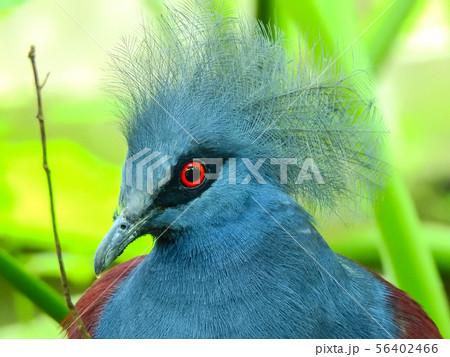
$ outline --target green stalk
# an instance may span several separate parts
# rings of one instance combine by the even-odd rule
[[[399,177],[394,174],[391,178],[384,195],[384,200],[377,206],[377,220],[388,261],[390,267],[397,285],[414,299],[421,304],[439,328],[443,336],[450,337],[450,312],[446,296],[441,279],[430,249],[423,236],[413,203],[405,186]]]
[[[22,268],[21,264],[19,263],[4,250],[0,248],[0,274],[15,288],[23,294],[44,312],[59,323],[62,321],[69,311],[62,297],[58,294],[48,285]]]

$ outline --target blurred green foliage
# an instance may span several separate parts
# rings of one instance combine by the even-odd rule
[[[39,303],[40,293],[45,294],[50,286],[59,293],[59,272],[54,250],[45,178],[41,165],[41,154],[31,69],[26,55],[30,44],[36,44],[38,64],[41,76],[48,71],[52,72],[43,93],[49,143],[49,161],[53,176],[57,218],[67,271],[72,290],[78,297],[94,280],[92,261],[96,247],[110,226],[120,184],[121,165],[126,152],[126,145],[119,132],[111,103],[102,89],[107,83],[102,82],[107,55],[97,43],[109,50],[125,35],[138,30],[143,13],[153,16],[162,12],[162,1],[151,0],[79,2],[66,0],[60,3],[89,33],[80,28],[56,3],[40,0],[31,2],[8,0],[0,3],[0,248],[0,267],[16,267],[23,278],[13,287],[11,277],[0,273],[0,337],[26,338],[58,337],[58,327],[49,317],[48,306]],[[337,60],[343,68],[353,68],[355,64],[374,72],[378,105],[389,127],[393,174],[399,177],[401,189],[394,189],[394,197],[407,197],[378,218],[381,231],[372,217],[352,218],[349,223],[338,220],[321,222],[321,231],[335,250],[378,271],[417,298],[437,321],[443,332],[449,337],[448,301],[442,301],[444,288],[450,293],[450,131],[448,96],[450,92],[450,58],[449,5],[443,0],[399,0],[393,4],[390,0],[235,0],[229,2],[242,13],[279,25],[287,35],[287,45],[298,52],[297,42],[310,43],[319,38],[320,45],[315,47],[316,56],[337,57],[348,45],[353,47]],[[151,238],[140,238],[119,258],[120,263],[151,248]],[[31,294],[19,286],[25,281],[34,288]],[[47,314],[40,313],[30,299],[39,305]],[[55,300],[55,310],[61,305]]]

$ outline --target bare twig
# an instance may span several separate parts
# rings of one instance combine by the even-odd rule
[[[41,92],[50,74],[49,72],[42,83],[39,82],[38,72],[36,64],[35,53],[35,47],[31,46],[28,56],[31,62],[33,71],[37,98],[38,111],[36,117],[39,122],[43,155],[43,167],[46,173],[49,194],[53,233],[58,261],[61,275],[61,283],[67,306],[69,307],[72,316],[76,322],[79,332],[83,338],[91,338],[91,337],[80,317],[71,299],[68,283],[63,261],[60,242],[57,231],[53,192],[50,171],[47,159],[47,153],[46,136],[42,101]]]

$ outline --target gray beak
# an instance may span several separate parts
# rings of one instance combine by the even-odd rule
[[[94,270],[97,277],[119,256],[120,256],[128,245],[141,235],[142,235],[141,228],[145,220],[151,218],[148,216],[141,220],[133,224],[129,222],[124,218],[122,213],[117,217],[109,231],[96,250],[94,261]]]

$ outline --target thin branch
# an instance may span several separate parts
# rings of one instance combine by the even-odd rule
[[[49,71],[46,75],[45,79],[44,80],[39,86],[39,90],[42,90],[46,83],[49,77],[50,73]]]
[[[36,64],[35,47],[31,46],[28,56],[31,62],[33,71],[37,98],[38,111],[36,117],[39,122],[43,155],[43,167],[45,171],[47,179],[48,188],[50,203],[50,209],[52,221],[52,226],[56,250],[61,276],[61,282],[63,291],[67,306],[70,310],[72,316],[76,321],[79,332],[83,338],[91,338],[91,337],[80,317],[71,299],[68,283],[63,261],[61,247],[57,231],[53,191],[50,172],[47,159],[47,148],[45,127],[43,110],[41,92],[48,78],[49,72],[46,76],[45,80],[41,83],[39,81],[38,72]]]

